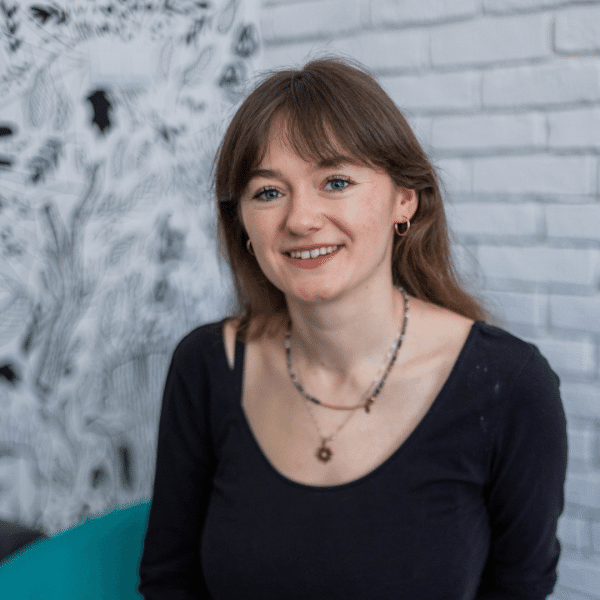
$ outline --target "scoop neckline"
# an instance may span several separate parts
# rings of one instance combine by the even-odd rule
[[[475,333],[485,323],[480,320],[475,320],[448,376],[429,408],[421,419],[402,444],[378,465],[368,472],[355,479],[332,485],[313,485],[292,479],[277,469],[264,452],[253,432],[242,404],[243,398],[243,382],[245,362],[245,343],[236,339],[235,348],[235,364],[231,374],[235,374],[237,381],[236,389],[239,389],[239,396],[236,400],[235,405],[245,433],[268,471],[286,485],[313,492],[334,492],[347,489],[365,483],[387,469],[391,463],[395,462],[400,455],[407,451],[406,448],[414,444],[422,431],[437,412],[443,403],[443,399],[452,388],[470,347],[474,341]],[[229,368],[224,343],[222,344],[224,364]],[[221,337],[223,340],[223,333],[221,329]]]

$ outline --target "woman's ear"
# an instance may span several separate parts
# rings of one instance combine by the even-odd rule
[[[418,207],[418,194],[416,190],[407,188],[398,188],[396,198],[395,214],[394,218],[395,222],[405,222],[412,219]]]

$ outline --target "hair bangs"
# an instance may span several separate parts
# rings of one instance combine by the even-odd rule
[[[352,109],[356,102],[341,102],[335,97],[347,96],[349,90],[335,90],[334,82],[314,77],[305,76],[294,78],[290,85],[289,93],[277,117],[277,126],[281,127],[280,133],[293,151],[303,160],[317,164],[333,164],[349,160],[371,166],[376,166],[376,153],[366,139],[364,118]],[[265,142],[264,149],[274,133],[273,129]]]

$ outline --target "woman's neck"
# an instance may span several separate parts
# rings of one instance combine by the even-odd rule
[[[379,367],[395,339],[401,326],[404,315],[404,300],[400,291],[390,285],[388,289],[367,289],[356,292],[352,296],[321,304],[303,304],[287,300],[292,324],[292,343],[295,348],[296,360],[303,362],[303,367],[330,373],[332,377],[344,380],[362,371],[366,374],[372,370],[371,366]]]

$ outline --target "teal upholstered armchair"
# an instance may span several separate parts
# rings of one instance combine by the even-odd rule
[[[148,502],[120,508],[88,520],[54,536],[37,540],[0,564],[0,598],[10,600],[140,600],[141,596],[137,592],[138,570],[149,507]]]

